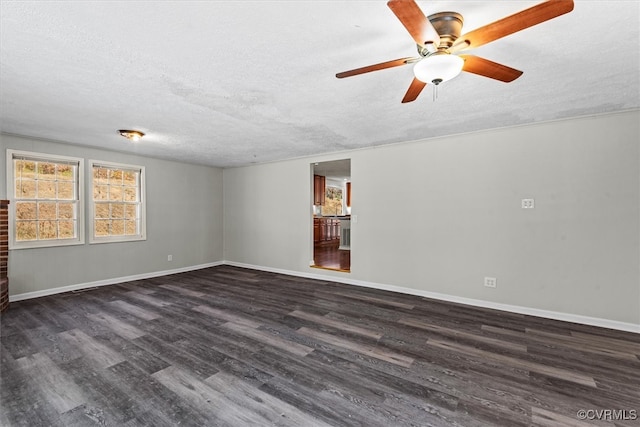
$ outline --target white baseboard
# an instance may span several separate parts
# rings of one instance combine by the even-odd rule
[[[121,283],[125,282],[145,279],[185,272],[212,267],[224,264],[222,261],[203,264],[179,268],[170,270],[166,270],[127,276],[77,284],[37,291],[18,294],[10,296],[9,301],[13,302],[67,292]]]
[[[351,279],[347,277],[341,277],[337,276],[286,270],[227,261],[223,264],[276,273],[327,281],[338,282],[358,286],[395,292],[468,305],[545,318],[630,332],[640,333],[640,324],[636,324],[573,314],[539,309],[467,298],[397,286]]]
[[[439,300],[527,315],[587,325],[600,327],[636,333],[640,333],[640,324],[621,322],[608,319],[598,318],[567,313],[552,311],[467,298],[404,287],[352,279],[347,277],[296,271],[267,267],[228,261],[219,261],[210,263],[169,270],[159,271],[90,282],[25,293],[10,296],[10,302],[15,302],[23,300],[72,291],[168,275],[223,265],[227,265],[294,276],[334,282],[424,297]]]

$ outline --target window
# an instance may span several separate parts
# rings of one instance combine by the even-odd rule
[[[9,228],[11,249],[69,245],[84,243],[83,206],[82,200],[83,190],[83,159],[20,151],[7,150],[7,193],[10,200],[10,217],[12,221]]]
[[[342,215],[343,209],[342,189],[337,187],[331,186],[327,186],[326,189],[325,205],[322,210],[324,215]]]
[[[91,228],[90,243],[102,243],[122,241],[146,240],[145,215],[145,167],[103,162],[90,160],[91,176],[92,200],[90,205],[91,219]]]

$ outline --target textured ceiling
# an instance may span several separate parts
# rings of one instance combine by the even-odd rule
[[[400,103],[413,77],[411,65],[338,80],[334,73],[416,54],[414,41],[383,1],[48,1],[1,1],[0,30],[0,128],[3,132],[209,165],[228,167],[570,117],[640,108],[640,1],[576,1],[572,12],[476,49],[473,53],[524,71],[522,78],[508,84],[465,73],[441,86],[435,103],[429,85],[415,103]],[[538,3],[534,1],[457,1],[418,1],[425,15],[450,9],[464,15],[463,33]],[[116,134],[116,129],[135,128],[148,134],[135,145]]]

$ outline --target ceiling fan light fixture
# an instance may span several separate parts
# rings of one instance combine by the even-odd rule
[[[432,83],[436,85],[454,78],[462,71],[464,61],[461,57],[443,52],[440,52],[426,57],[415,64],[413,69],[415,77],[419,80],[425,83]]]
[[[118,133],[122,136],[130,140],[131,141],[136,142],[140,140],[145,134],[142,132],[135,130],[118,130]]]

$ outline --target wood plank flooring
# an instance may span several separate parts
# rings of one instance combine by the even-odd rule
[[[466,306],[371,289],[226,266],[207,269],[13,303],[1,319],[0,425],[5,426],[368,426],[639,426],[640,409],[640,335]],[[578,419],[580,409],[593,418],[599,413],[601,420]]]
[[[347,272],[350,271],[350,250],[343,250],[339,249],[339,244],[335,243],[335,244],[319,244],[314,245],[314,262],[316,267],[335,270],[343,271]]]

